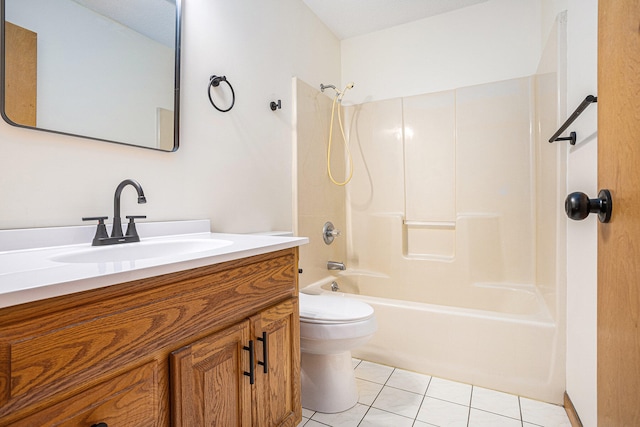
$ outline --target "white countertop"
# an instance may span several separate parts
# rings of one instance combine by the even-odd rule
[[[109,247],[146,244],[187,239],[191,242],[212,239],[228,241],[226,246],[189,253],[177,254],[169,253],[144,259],[102,262],[60,262],[54,260],[79,251],[101,250],[105,247],[91,248],[91,241],[96,226],[62,227],[43,229],[13,230],[0,230],[0,308],[107,286],[243,258],[298,246],[308,243],[308,238],[275,236],[267,234],[228,234],[208,232],[210,223],[206,221],[182,221],[166,223],[142,223],[137,226],[141,239],[141,243],[128,243]],[[52,236],[63,244],[51,247]]]

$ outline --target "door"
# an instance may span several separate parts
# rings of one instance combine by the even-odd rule
[[[256,358],[259,365],[256,373],[254,417],[256,426],[268,426],[295,427],[301,418],[300,407],[300,361],[298,299],[294,298],[266,310],[251,318],[254,336],[259,341],[256,347]]]
[[[4,106],[7,117],[15,124],[36,127],[37,75],[37,33],[5,21],[5,93]]]
[[[193,343],[170,354],[172,393],[172,425],[177,427],[234,426],[251,427],[251,384],[244,372],[250,370],[250,359],[244,345],[249,342],[249,321],[244,321]]]
[[[599,225],[598,240],[598,426],[640,426],[640,126],[640,2],[636,0],[599,0],[598,71],[598,174],[599,188],[610,189],[613,200],[613,215],[610,223]]]

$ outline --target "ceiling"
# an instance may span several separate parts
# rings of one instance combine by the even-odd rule
[[[150,38],[170,47],[174,47],[175,43],[175,15],[176,11],[175,0],[111,0],[107,1],[101,0],[73,0],[75,2],[136,31]]]
[[[340,40],[388,28],[481,3],[489,0],[303,0],[306,4]],[[77,3],[133,29],[151,38],[169,46],[173,46],[175,37],[175,0],[72,0]]]
[[[489,0],[303,0],[306,5],[316,14],[340,40],[380,30],[418,20],[484,2]]]

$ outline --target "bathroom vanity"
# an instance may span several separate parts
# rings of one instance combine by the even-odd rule
[[[131,266],[131,262],[104,263],[100,286],[94,287],[90,277],[71,282],[86,290],[0,307],[0,426],[255,426],[295,426],[301,420],[298,300],[298,245],[306,243],[306,239],[271,238],[275,244],[268,244],[270,238],[260,237],[260,248],[233,250],[235,242],[228,247],[184,256],[176,263],[154,259]],[[123,273],[127,276],[145,276],[121,282]]]

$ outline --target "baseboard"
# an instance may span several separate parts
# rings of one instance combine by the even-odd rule
[[[573,404],[568,394],[565,391],[564,398],[564,407],[572,427],[584,427]]]

